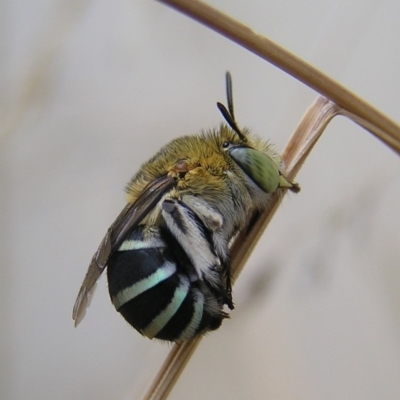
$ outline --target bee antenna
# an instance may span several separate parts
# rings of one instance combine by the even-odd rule
[[[229,71],[227,71],[226,74],[226,92],[228,105],[228,109],[232,117],[233,121],[235,121],[234,112],[233,101],[233,97],[232,80],[231,75]]]
[[[245,135],[241,131],[237,125],[234,115],[232,84],[232,80],[231,76],[228,71],[226,74],[226,90],[228,106],[228,110],[221,102],[217,102],[217,106],[219,110],[229,125],[238,135],[240,139],[245,140]]]

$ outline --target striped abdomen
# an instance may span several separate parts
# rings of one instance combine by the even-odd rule
[[[115,307],[132,326],[145,336],[170,341],[179,341],[188,340],[200,332],[217,329],[226,315],[222,310],[222,293],[198,278],[194,268],[172,236],[168,232],[156,227],[147,228],[140,226],[132,233],[125,240],[118,251],[113,255],[108,264],[108,279],[110,296]]]

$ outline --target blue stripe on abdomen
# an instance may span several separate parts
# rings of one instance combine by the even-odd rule
[[[141,332],[144,335],[150,338],[156,337],[159,332],[166,326],[179,309],[186,298],[190,288],[190,282],[188,278],[182,275],[180,277],[180,283],[175,290],[174,294],[171,300],[165,308],[159,312],[159,314],[153,319],[149,325],[144,328]]]
[[[176,266],[174,263],[166,261],[163,265],[158,268],[155,272],[126,288],[121,290],[114,296],[112,296],[112,301],[117,311],[123,305],[137,296],[146,291],[157,285],[167,279],[171,277],[176,271]]]

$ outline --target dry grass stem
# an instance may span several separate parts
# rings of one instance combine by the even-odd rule
[[[285,149],[283,154],[283,158],[286,166],[285,174],[289,179],[293,179],[301,167],[313,147],[323,132],[329,122],[335,115],[339,114],[340,108],[325,98],[319,96],[305,114]],[[200,341],[202,337],[198,337],[190,341],[180,344],[174,346],[164,363],[160,371],[154,380],[144,400],[159,400],[166,399]],[[251,227],[248,231],[240,235],[235,242],[232,249],[232,267],[235,280],[241,271],[258,240],[269,223],[283,198],[283,194],[274,196],[270,206]]]
[[[151,386],[148,391],[143,400],[157,400],[166,399],[174,386],[201,340],[202,336],[198,336],[191,340],[180,344],[175,344],[165,360],[160,370],[154,379]]]
[[[244,25],[213,8],[197,0],[158,0],[184,13],[244,47],[255,54],[275,65],[332,101],[345,110],[347,116],[369,131],[400,154],[400,127],[380,112],[326,75],[282,48],[265,37],[261,36]]]

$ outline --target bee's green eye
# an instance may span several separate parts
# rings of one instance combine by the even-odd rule
[[[234,147],[228,152],[233,159],[253,181],[265,192],[270,193],[274,192],[280,185],[281,179],[281,175],[277,166],[273,160],[265,154],[252,148],[240,147]]]

